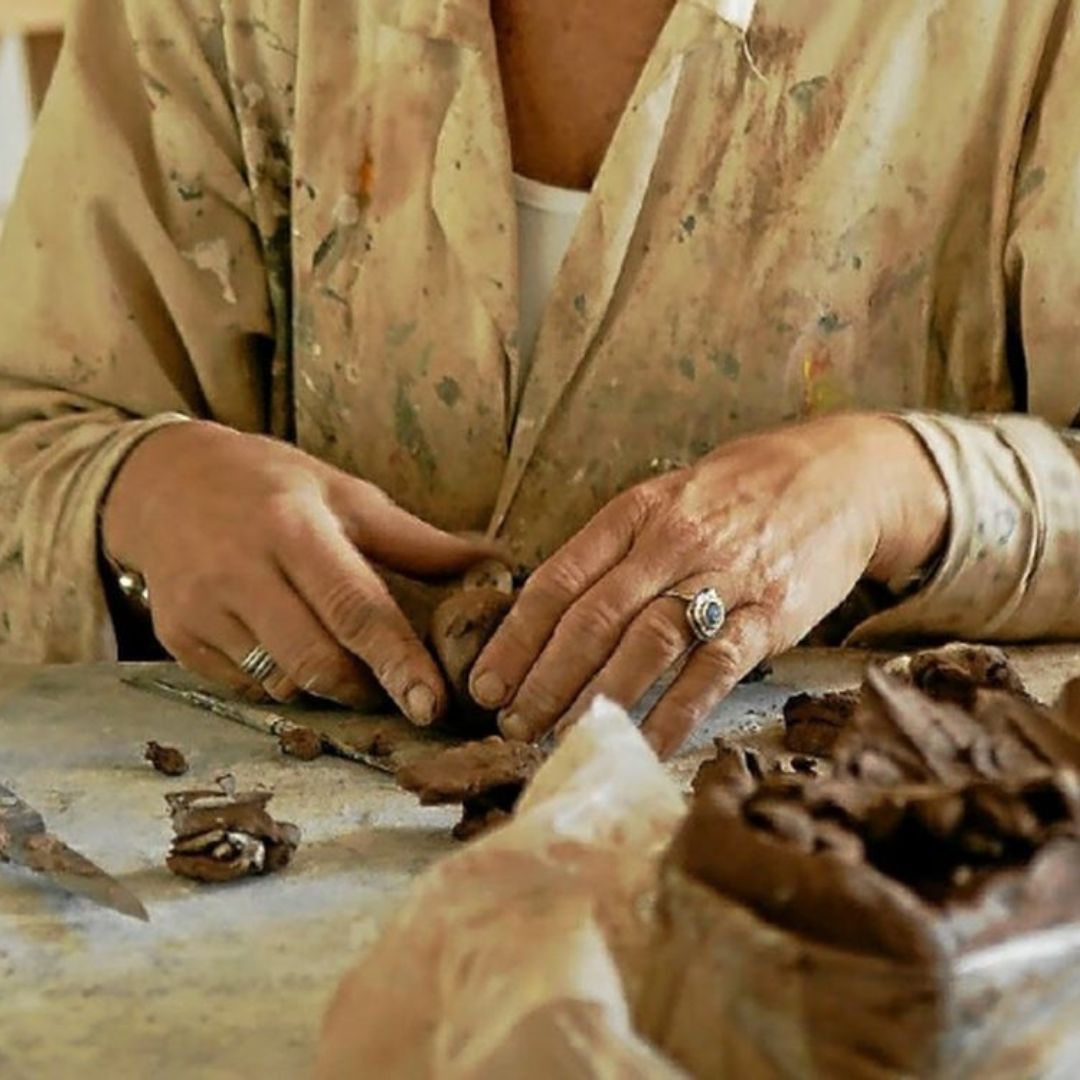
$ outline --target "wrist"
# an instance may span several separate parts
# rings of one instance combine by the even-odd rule
[[[99,541],[102,556],[116,575],[143,570],[140,554],[145,541],[147,526],[154,516],[153,505],[162,487],[162,463],[182,452],[178,440],[185,438],[190,430],[204,425],[195,421],[177,422],[151,431],[134,445],[116,472],[102,500],[99,512]]]
[[[875,507],[878,540],[866,571],[867,577],[895,588],[909,589],[926,579],[943,549],[947,538],[949,519],[948,493],[943,478],[921,439],[901,417],[883,414],[866,416],[868,437],[872,440],[862,460],[873,462],[868,495]]]

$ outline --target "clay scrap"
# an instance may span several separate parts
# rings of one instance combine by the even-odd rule
[[[396,774],[399,785],[418,795],[422,805],[463,805],[463,816],[453,833],[458,840],[470,839],[505,821],[511,814],[521,793],[545,759],[545,753],[536,747],[492,736],[430,755],[399,768]]]
[[[802,696],[787,703],[785,743],[823,756],[822,768],[808,767],[808,759],[790,758],[786,767],[755,752],[722,744],[698,774],[694,807],[671,854],[676,866],[774,923],[830,945],[912,962],[964,951],[1028,930],[1080,918],[1080,730],[1067,723],[1068,704],[1080,690],[1068,690],[1057,713],[1034,703],[1000,651],[962,646],[915,655],[896,675],[871,668],[860,692],[814,699]]]
[[[166,795],[175,834],[166,864],[174,874],[204,883],[222,883],[245,877],[273,873],[288,865],[300,842],[300,831],[295,824],[275,821],[266,809],[273,796],[272,791],[236,791],[232,777],[221,778],[218,790],[196,790]]]
[[[301,725],[292,725],[281,732],[279,736],[279,748],[283,754],[304,761],[314,761],[324,753],[323,738],[320,733],[309,727]]]
[[[147,742],[144,753],[144,757],[153,767],[158,772],[171,777],[178,777],[184,775],[188,770],[188,763],[183,753],[178,748],[162,745],[152,740]]]

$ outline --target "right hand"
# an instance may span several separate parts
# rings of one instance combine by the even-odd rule
[[[371,704],[370,673],[413,722],[430,725],[444,710],[447,692],[441,674],[367,558],[390,569],[421,578],[460,572],[494,553],[492,544],[447,534],[403,511],[375,486],[344,473],[284,443],[205,422],[188,422],[157,430],[136,447],[118,473],[103,509],[103,543],[111,558],[144,576],[149,589],[154,630],[162,645],[187,669],[251,695],[263,689],[278,701],[292,700],[300,691],[348,705]],[[238,666],[258,643],[269,652],[278,665],[263,688],[256,687]]]

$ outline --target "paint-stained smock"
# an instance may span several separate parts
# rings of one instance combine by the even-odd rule
[[[113,644],[97,554],[95,513],[123,456],[148,432],[185,414],[289,439],[316,456],[378,483],[409,509],[449,529],[496,529],[528,564],[543,559],[617,492],[674,463],[690,463],[734,435],[843,407],[907,411],[950,488],[949,547],[937,572],[916,594],[862,628],[866,637],[902,630],[1006,638],[1080,635],[1080,450],[1067,429],[1080,411],[1080,8],[1073,0],[678,0],[620,124],[555,287],[533,356],[517,350],[516,230],[510,154],[488,0],[81,0],[0,251],[0,656],[64,661],[108,655]]]

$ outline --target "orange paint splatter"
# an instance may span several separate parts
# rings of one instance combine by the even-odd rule
[[[374,186],[375,174],[374,163],[369,150],[365,155],[359,171],[359,181],[358,192],[362,201],[370,199]]]

